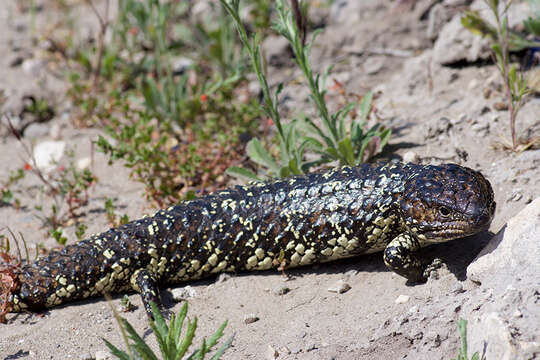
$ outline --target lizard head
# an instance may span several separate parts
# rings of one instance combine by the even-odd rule
[[[399,202],[401,215],[406,227],[418,237],[424,244],[442,242],[475,234],[487,230],[493,218],[495,210],[494,194],[491,185],[479,172],[453,164],[446,164],[438,166],[418,166],[414,174],[408,180]]]

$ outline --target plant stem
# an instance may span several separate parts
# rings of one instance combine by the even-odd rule
[[[97,9],[91,0],[85,0],[88,4],[97,17],[100,24],[100,30],[98,34],[97,41],[97,50],[95,59],[93,73],[92,78],[92,89],[94,92],[97,88],[99,79],[101,72],[103,54],[105,37],[109,23],[108,20],[109,8],[110,0],[105,0],[105,7],[104,16],[102,17]]]

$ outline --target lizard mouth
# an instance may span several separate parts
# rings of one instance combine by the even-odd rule
[[[464,221],[454,221],[442,224],[442,225],[436,228],[428,229],[424,234],[428,242],[437,243],[470,236],[487,230],[491,222],[491,216],[487,219],[483,218],[478,219],[475,223]]]

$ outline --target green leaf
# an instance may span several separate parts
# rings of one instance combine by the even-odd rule
[[[515,65],[511,65],[510,68],[508,75],[509,84],[513,93],[517,93],[516,85],[518,85],[517,82],[517,68]]]
[[[156,328],[156,334],[162,337],[166,336],[168,332],[168,327],[158,307],[154,302],[150,302],[154,319],[154,321],[151,321],[150,324],[155,324]]]
[[[318,140],[312,137],[306,136],[304,137],[303,138],[303,142],[301,143],[301,147],[307,146],[311,147],[315,150],[318,151],[322,151],[324,145]]]
[[[220,359],[226,349],[230,347],[234,338],[234,335],[233,335],[227,339],[223,344],[210,359],[211,360],[216,360]]]
[[[102,339],[111,352],[112,355],[122,360],[131,360],[129,356],[126,352],[120,350],[113,345],[108,341],[106,339],[102,338]]]
[[[305,128],[312,133],[316,134],[322,138],[328,147],[330,147],[334,146],[334,144],[332,140],[327,136],[324,133],[310,118],[306,117],[305,116],[304,120],[308,126]]]
[[[302,174],[302,171],[298,168],[296,158],[289,160],[288,166],[292,174],[298,175]]]
[[[380,132],[379,136],[381,140],[380,143],[380,150],[382,153],[383,148],[385,147],[387,143],[390,138],[392,132],[390,128],[386,128]]]
[[[346,164],[350,165],[354,165],[355,163],[354,154],[351,139],[348,137],[343,139],[338,143],[338,148],[342,156],[345,160]]]
[[[524,24],[526,28],[529,32],[537,37],[540,37],[540,18],[534,18],[529,17],[528,19],[524,21]]]
[[[1,196],[0,201],[6,203],[10,203],[13,199],[13,193],[8,189],[2,189],[1,192]]]
[[[137,333],[129,322],[125,318],[121,318],[122,325],[126,330],[130,337],[133,341],[135,350],[142,356],[146,359],[157,360],[159,359],[157,357],[150,348],[144,341]]]
[[[495,40],[497,37],[497,32],[496,28],[492,26],[483,19],[477,11],[466,11],[464,15],[460,18],[462,26],[471,32],[476,35],[483,36],[488,36]]]
[[[226,173],[231,176],[237,178],[239,178],[251,181],[252,180],[260,181],[260,179],[255,173],[248,169],[233,166],[226,169]]]
[[[279,177],[283,178],[288,177],[291,175],[291,171],[289,167],[288,166],[284,166],[279,169]]]
[[[373,98],[373,93],[372,91],[368,91],[362,98],[360,105],[360,120],[362,124],[366,122],[369,115],[371,111],[372,102]]]
[[[197,317],[195,317],[193,321],[194,322],[188,321],[186,333],[180,344],[177,349],[177,359],[181,359],[187,351],[193,340],[197,326]]]
[[[246,148],[246,152],[252,161],[256,162],[258,164],[267,168],[273,172],[278,174],[279,167],[275,160],[271,157],[269,153],[262,145],[258,139],[254,138],[248,142]]]
[[[335,160],[341,160],[340,154],[337,149],[336,149],[333,147],[329,147],[324,150],[326,154],[330,155],[331,158]]]

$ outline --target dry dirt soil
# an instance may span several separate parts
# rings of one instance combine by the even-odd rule
[[[348,92],[361,94],[371,88],[377,92],[376,107],[379,120],[393,129],[389,150],[396,156],[423,163],[453,162],[479,170],[489,179],[495,192],[497,210],[490,232],[426,249],[425,257],[442,258],[447,266],[425,284],[413,285],[385,268],[380,254],[288,271],[288,280],[278,271],[236,274],[190,283],[189,313],[200,320],[196,344],[228,318],[226,335],[235,337],[223,359],[448,359],[457,356],[460,342],[456,321],[467,314],[463,309],[480,308],[489,298],[489,290],[467,278],[467,267],[479,252],[509,219],[540,195],[540,149],[516,153],[501,149],[500,143],[510,138],[508,112],[499,108],[504,99],[501,80],[489,57],[485,44],[480,44],[477,59],[466,58],[467,50],[440,44],[441,30],[467,5],[467,1],[368,2],[337,0],[328,6],[313,6],[312,18],[323,30],[313,49],[313,66],[320,71],[334,64],[328,86],[339,80]],[[70,121],[71,107],[65,91],[67,85],[57,64],[47,59],[43,32],[65,15],[41,0],[43,7],[33,14],[19,9],[16,0],[3,0],[0,9],[0,86],[7,100],[3,111],[14,113],[25,95],[46,96],[60,109],[50,122],[35,130],[35,137],[25,136],[24,142],[35,144],[53,138],[76,148],[76,159],[88,158],[92,143],[101,130],[75,128]],[[0,359],[85,359],[104,358],[107,349],[102,338],[123,347],[119,330],[108,303],[102,297],[70,304],[38,314],[9,314],[7,324],[0,324]],[[116,198],[119,211],[134,219],[155,211],[143,200],[143,186],[130,180],[128,170],[117,164],[109,166],[104,155],[96,152],[92,166],[100,181],[91,191],[89,204],[85,208],[89,234],[108,229],[102,202],[107,197]],[[291,113],[312,112],[305,88],[281,40],[270,37],[264,44],[269,58],[272,83],[285,82],[282,107]],[[55,246],[54,240],[47,239],[37,212],[29,205],[17,210],[8,206],[0,207],[0,228],[9,228],[22,233],[31,248],[42,241],[46,247]],[[4,132],[0,141],[0,177],[4,179],[28,159],[17,139]],[[540,98],[533,94],[524,105],[517,123],[518,135],[540,134]],[[139,309],[123,314],[155,346],[139,296],[131,293],[129,298]],[[81,38],[95,33],[96,21],[84,5],[78,5],[71,15],[80,25]],[[39,195],[37,180],[25,179],[23,192],[17,194],[23,204],[33,204]],[[527,336],[532,346],[539,346],[538,334],[531,334],[525,323],[515,336]],[[161,293],[171,310],[178,311],[180,304],[175,304],[168,288]],[[342,280],[352,287],[345,293],[329,292]],[[333,107],[339,98],[333,87],[328,92]],[[119,306],[121,296],[112,299],[113,306]],[[539,352],[533,349],[529,358],[538,358]],[[76,241],[71,229],[69,242]],[[527,321],[540,322],[538,317]]]

